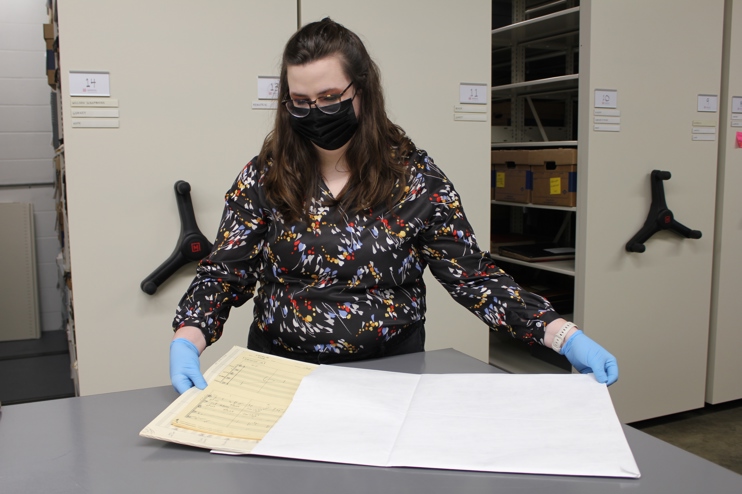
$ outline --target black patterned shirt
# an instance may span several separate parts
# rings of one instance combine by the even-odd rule
[[[544,326],[559,316],[544,298],[521,289],[513,279],[498,267],[488,253],[480,250],[454,187],[425,151],[417,150],[408,161],[409,179],[402,197],[391,209],[381,211],[367,210],[351,216],[332,204],[332,195],[324,185],[309,211],[309,221],[284,222],[280,213],[266,201],[262,170],[255,158],[245,166],[226,195],[224,212],[212,252],[199,263],[196,276],[179,304],[173,327],[199,326],[209,345],[220,337],[231,308],[240,306],[254,296],[254,321],[251,331],[257,331],[282,354],[302,359],[313,354],[333,354],[346,359],[361,359],[374,355],[379,347],[404,339],[405,332],[423,326],[426,308],[426,288],[422,277],[426,266],[456,301],[494,330],[504,330],[524,342],[543,344]]]

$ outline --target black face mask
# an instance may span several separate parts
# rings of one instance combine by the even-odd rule
[[[290,121],[291,126],[297,133],[306,138],[324,150],[336,150],[347,143],[357,130],[358,124],[353,107],[352,98],[341,102],[340,110],[333,114],[325,114],[316,108],[312,108],[308,116],[301,118],[291,116]]]

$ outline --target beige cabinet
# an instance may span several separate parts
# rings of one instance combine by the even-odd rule
[[[704,125],[718,126],[719,113],[700,111],[699,95],[719,95],[724,1],[684,2],[682,9],[672,0],[648,2],[583,2],[581,16],[582,66],[587,70],[581,75],[580,90],[584,103],[580,110],[580,164],[587,172],[578,189],[585,207],[578,224],[578,268],[576,314],[588,333],[616,353],[621,365],[621,378],[610,390],[620,418],[628,422],[704,406],[712,257],[714,245],[714,220],[718,141],[696,140],[692,131],[699,121]],[[627,253],[623,246],[642,226],[650,207],[649,173],[655,169],[670,171],[673,177],[664,183],[667,203],[678,221],[704,234],[700,240],[690,240],[662,231],[646,242],[646,253]],[[617,89],[621,123],[621,132],[597,132],[593,126],[594,94],[599,89]]]
[[[706,401],[714,404],[742,398],[742,359],[738,356],[742,345],[742,333],[739,329],[738,312],[742,265],[739,255],[742,250],[742,203],[738,191],[738,184],[742,183],[742,143],[738,141],[742,132],[742,66],[738,63],[742,52],[742,0],[726,0],[725,15],[722,86],[719,102],[719,162],[717,188],[716,226],[714,244],[714,256]]]
[[[578,130],[577,135],[578,163],[574,279],[574,320],[592,337],[618,357],[621,378],[610,389],[619,417],[626,423],[704,406],[712,262],[714,247],[717,140],[695,140],[694,127],[719,129],[719,112],[701,111],[699,95],[719,95],[724,1],[684,2],[681,9],[676,1],[660,0],[651,2],[635,1],[582,1],[576,8],[579,12]],[[704,234],[699,240],[686,239],[665,230],[650,237],[643,253],[627,252],[625,245],[644,224],[650,208],[650,174],[654,169],[671,172],[672,178],[664,183],[667,204],[679,222]],[[611,109],[611,126],[602,127],[599,110]],[[573,84],[571,76],[554,81],[555,85]],[[527,30],[537,29],[537,21],[525,21]],[[608,91],[607,105],[595,99]]]
[[[168,384],[168,349],[175,307],[195,272],[193,264],[182,268],[152,296],[143,293],[139,284],[172,253],[181,230],[173,185],[180,179],[192,184],[191,195],[198,224],[207,237],[214,239],[223,205],[223,196],[241,167],[256,154],[271,123],[272,111],[252,109],[252,102],[257,99],[257,75],[277,75],[282,46],[297,27],[296,2],[285,0],[270,2],[205,2],[157,1],[101,2],[93,0],[71,0],[57,3],[66,182],[71,285],[74,292],[74,325],[80,394],[85,395]],[[108,72],[110,80],[110,99],[117,100],[117,128],[78,128],[72,124],[69,72]],[[220,348],[225,351],[234,344],[245,345],[252,310],[235,311]],[[202,365],[207,366],[224,352],[218,350],[205,353]]]

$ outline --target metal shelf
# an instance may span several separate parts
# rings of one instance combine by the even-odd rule
[[[507,47],[556,36],[573,33],[579,30],[579,14],[580,6],[564,10],[532,19],[527,20],[492,30],[492,47]]]
[[[519,45],[527,49],[526,54],[523,60],[526,63],[537,61],[541,59],[553,57],[559,55],[566,55],[572,52],[578,51],[579,41],[579,35],[576,31],[526,42]],[[512,48],[511,46],[493,46],[492,51],[493,55],[504,53],[509,53]]]
[[[567,75],[503,85],[492,87],[491,92],[493,100],[498,99],[508,99],[514,96],[522,96],[551,95],[559,93],[566,93],[578,90],[579,74],[569,74]]]
[[[575,140],[565,140],[561,141],[546,141],[524,142],[491,142],[491,149],[512,148],[525,148],[548,147],[576,147],[579,143]]]
[[[490,202],[494,205],[514,206],[519,207],[541,209],[557,210],[566,211],[575,211],[578,209],[576,207],[554,206],[529,203],[522,203],[510,202],[493,200]]]
[[[531,268],[563,274],[569,276],[575,276],[575,260],[545,261],[547,262],[528,262],[499,255],[492,252],[490,254],[493,259],[529,267]]]
[[[494,366],[511,373],[520,374],[568,374],[571,372],[534,357],[526,346],[515,340],[509,341],[502,340],[495,335],[490,335],[489,356],[489,363]]]

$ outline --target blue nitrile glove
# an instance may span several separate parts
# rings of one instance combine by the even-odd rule
[[[593,373],[598,382],[610,385],[616,382],[618,378],[618,368],[616,358],[602,347],[584,334],[581,330],[577,330],[567,341],[563,346],[561,352],[580,373]]]
[[[170,347],[170,373],[171,381],[174,387],[179,393],[183,393],[195,385],[198,389],[204,389],[207,384],[200,370],[199,354],[198,350],[194,344],[185,338],[179,338],[172,340]]]

